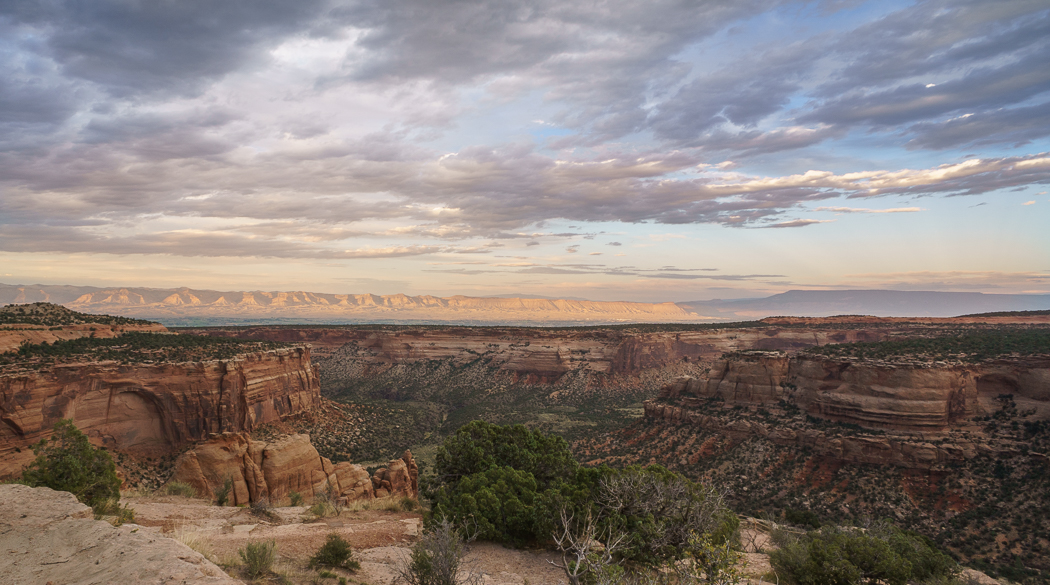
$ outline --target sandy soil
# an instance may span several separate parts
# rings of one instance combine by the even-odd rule
[[[308,515],[305,507],[273,508],[278,519],[270,520],[253,515],[247,508],[218,507],[201,500],[173,496],[124,498],[136,513],[135,523],[152,532],[181,540],[202,542],[208,557],[235,576],[240,576],[238,551],[248,542],[271,540],[276,541],[278,556],[277,571],[294,584],[317,582],[318,571],[307,569],[308,560],[324,542],[328,534],[339,534],[351,544],[362,567],[358,573],[332,570],[338,575],[347,577],[350,582],[371,585],[387,585],[395,582],[397,565],[408,558],[410,547],[421,530],[421,515],[417,513],[374,510],[345,511],[337,517],[303,521]],[[465,561],[471,569],[482,574],[486,585],[554,585],[566,581],[561,571],[546,562],[557,557],[547,551],[510,550],[490,543],[476,543]]]

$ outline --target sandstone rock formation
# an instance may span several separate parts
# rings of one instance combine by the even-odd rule
[[[578,371],[632,375],[677,362],[715,359],[727,352],[746,350],[797,350],[817,345],[882,340],[896,332],[894,328],[879,326],[843,328],[766,327],[645,332],[618,329],[566,330],[502,327],[480,328],[425,328],[369,329],[310,327],[299,328],[258,326],[238,329],[192,329],[187,332],[206,335],[311,344],[315,357],[329,358],[330,366],[322,368],[323,375],[338,376],[341,363],[353,362],[356,367],[373,369],[432,360],[451,360],[457,364],[469,363],[481,357],[491,360],[491,365],[516,374],[524,380],[540,383],[557,381],[565,373]]]
[[[297,347],[245,354],[234,359],[202,362],[123,365],[111,362],[57,365],[46,371],[0,375],[0,477],[15,475],[32,456],[30,445],[47,436],[56,421],[69,417],[95,444],[144,456],[159,456],[218,432],[246,430],[318,407],[320,397],[318,374],[311,363],[309,347]]]
[[[229,503],[234,505],[247,504],[261,500],[278,501],[296,491],[309,500],[315,495],[331,493],[347,501],[365,500],[392,495],[418,498],[418,468],[410,452],[406,451],[401,459],[394,460],[371,477],[361,466],[345,462],[333,465],[329,459],[320,456],[305,434],[285,435],[269,443],[251,440],[247,432],[214,434],[206,441],[180,456],[175,465],[173,480],[190,483],[202,497],[212,497],[228,477],[233,482]]]
[[[665,387],[657,399],[645,402],[645,415],[648,420],[692,425],[738,442],[757,435],[779,445],[792,445],[844,462],[919,468],[927,468],[972,458],[980,454],[1012,456],[1024,451],[1021,445],[1001,443],[989,446],[977,435],[944,439],[949,431],[966,426],[973,416],[989,412],[997,395],[1014,394],[1037,419],[1050,419],[1050,359],[1037,357],[994,360],[977,364],[905,365],[808,356],[753,353],[716,362],[706,378],[683,378]],[[783,413],[785,409],[798,408],[810,416],[876,432],[851,431],[849,426],[826,431],[815,428],[796,429],[784,424],[734,419],[725,412],[733,407],[766,408]]]
[[[418,497],[418,467],[413,458],[411,452],[406,450],[401,459],[393,460],[389,462],[387,467],[378,469],[372,479],[376,497],[383,497],[391,495],[395,496]]]
[[[980,396],[1013,392],[1029,400],[1050,401],[1050,359],[1039,357],[996,360],[977,364],[918,364],[884,363],[803,355],[788,356],[771,353],[752,353],[715,362],[708,375],[701,379],[683,379],[663,389],[658,401],[672,401],[687,408],[699,408],[707,399],[717,399],[732,404],[749,405],[777,403],[786,400],[814,416],[868,428],[910,432],[942,432],[980,412]]]
[[[231,585],[243,582],[230,577],[200,554],[175,540],[140,531],[138,526],[128,524],[115,528],[106,522],[94,520],[91,509],[77,501],[72,494],[44,488],[32,488],[20,485],[0,485],[0,583],[61,583],[71,585],[113,583],[208,585]]]

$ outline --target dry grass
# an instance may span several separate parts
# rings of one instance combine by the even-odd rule
[[[348,503],[344,509],[348,511],[362,511],[366,510],[398,512],[419,510],[420,505],[415,499],[398,496],[390,496],[382,498],[378,498],[371,500],[359,500]]]
[[[211,542],[208,536],[196,530],[190,529],[184,526],[180,526],[173,531],[172,538],[184,544],[193,550],[210,559],[212,558]]]

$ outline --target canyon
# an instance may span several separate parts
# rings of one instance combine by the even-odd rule
[[[1027,566],[1050,566],[1040,547],[1050,545],[1039,530],[1023,530],[1024,522],[1050,512],[1050,502],[1043,502],[1050,460],[1050,352],[997,350],[991,357],[933,349],[910,353],[906,342],[977,336],[1043,340],[1045,314],[931,319],[844,317],[816,319],[784,317],[734,324],[661,324],[544,328],[431,325],[283,326],[168,328],[177,337],[251,346],[234,358],[144,362],[88,361],[8,367],[0,377],[0,460],[14,472],[55,420],[70,416],[96,443],[137,458],[166,456],[164,478],[190,483],[199,494],[213,495],[227,476],[233,481],[231,501],[241,505],[326,491],[345,502],[416,493],[420,468],[425,469],[441,439],[469,420],[524,424],[564,436],[579,459],[590,465],[659,464],[722,487],[737,510],[753,515],[808,510],[827,521],[850,522],[865,517],[888,517],[930,536],[962,557],[1008,566],[1018,551],[1036,551]],[[992,529],[1002,538],[984,538]]]
[[[727,352],[746,350],[795,350],[832,343],[877,341],[901,334],[905,326],[874,322],[865,327],[833,327],[818,323],[782,326],[761,321],[741,326],[695,325],[638,327],[540,328],[503,327],[405,326],[330,327],[320,326],[273,326],[182,328],[180,332],[189,334],[275,341],[287,343],[309,343],[318,358],[329,358],[337,354],[362,366],[376,368],[392,365],[447,360],[460,366],[483,358],[493,367],[532,380],[551,382],[570,372],[579,371],[598,373],[632,375],[680,361],[712,360]]]

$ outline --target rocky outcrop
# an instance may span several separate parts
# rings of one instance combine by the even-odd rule
[[[215,434],[206,441],[180,456],[175,465],[173,480],[189,483],[202,497],[213,497],[228,478],[233,483],[228,502],[233,505],[248,504],[265,499],[272,502],[280,501],[296,492],[309,499],[318,494],[334,495],[345,501],[365,500],[393,495],[418,498],[418,468],[410,452],[406,451],[401,459],[394,460],[371,477],[362,466],[344,462],[333,465],[329,459],[320,456],[305,434],[285,435],[271,442],[254,441],[244,432]]]
[[[373,486],[377,497],[393,496],[418,497],[418,467],[412,456],[411,452],[406,450],[401,459],[391,461],[386,468],[378,469],[372,479]]]
[[[151,584],[174,583],[189,585],[235,585],[243,582],[230,577],[200,554],[175,540],[142,531],[135,525],[112,526],[106,521],[94,520],[90,507],[79,503],[71,493],[17,485],[0,485],[0,551],[0,583],[61,583],[66,584],[131,583]]]
[[[251,430],[257,426],[318,408],[320,401],[319,379],[306,346],[246,354],[233,359],[202,362],[124,365],[113,362],[56,365],[49,370],[0,376],[0,477],[15,475],[32,456],[29,446],[49,434],[55,422],[68,417],[98,445],[144,456],[162,456],[214,433]]]

